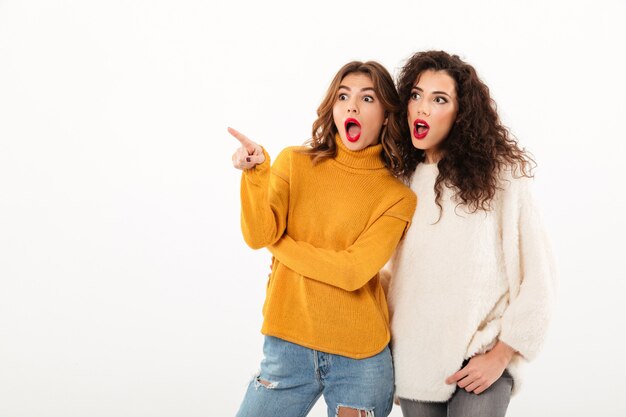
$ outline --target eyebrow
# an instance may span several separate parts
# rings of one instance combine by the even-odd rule
[[[363,88],[359,91],[371,91],[375,92],[374,88],[372,87],[366,87],[364,88]],[[351,88],[343,85],[340,85],[338,89],[345,89],[349,91],[351,91]]]
[[[449,94],[443,91],[433,91],[432,94],[442,94],[447,96],[451,98],[453,97]],[[420,92],[424,92],[424,90],[419,87],[415,86],[413,86],[413,89],[419,90]]]

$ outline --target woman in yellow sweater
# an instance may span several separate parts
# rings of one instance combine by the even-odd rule
[[[330,416],[387,416],[391,410],[393,391],[393,367],[388,345],[390,338],[388,310],[378,273],[390,257],[409,225],[416,205],[415,194],[393,175],[403,170],[397,145],[401,137],[400,102],[390,75],[379,63],[349,62],[336,74],[318,110],[309,147],[288,147],[280,153],[271,167],[268,153],[263,148],[232,128],[228,131],[242,143],[233,156],[233,165],[243,171],[241,183],[241,222],[244,239],[251,248],[267,247],[274,257],[263,312],[264,356],[260,372],[250,383],[237,417],[304,417],[323,394]]]

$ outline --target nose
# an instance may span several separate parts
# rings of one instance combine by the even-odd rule
[[[359,109],[357,101],[355,99],[351,99],[347,104],[347,110],[349,114],[354,113],[352,114],[357,114],[359,113]]]
[[[420,101],[417,108],[417,113],[420,114],[420,113],[424,115],[425,116],[429,116],[430,112],[430,110],[425,100],[420,100]]]

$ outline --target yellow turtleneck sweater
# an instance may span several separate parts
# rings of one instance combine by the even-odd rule
[[[282,151],[270,169],[269,155],[265,152],[265,162],[242,174],[241,191],[242,210],[241,221],[244,239],[251,248],[268,247],[274,257],[266,294],[262,332],[312,349],[359,359],[372,356],[380,352],[390,341],[388,309],[378,273],[390,257],[410,223],[417,201],[415,193],[390,174],[381,160],[382,145],[378,144],[357,152],[348,150],[337,135],[338,156],[313,166],[310,156],[297,151],[305,148],[291,147]]]

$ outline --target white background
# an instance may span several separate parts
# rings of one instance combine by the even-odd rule
[[[625,1],[398,1],[232,2],[219,6],[207,1],[34,1],[0,0],[0,417],[233,416],[261,357],[261,308],[270,257],[267,251],[246,248],[239,230],[239,172],[232,168],[230,158],[237,144],[226,132],[227,125],[236,127],[265,146],[274,157],[282,147],[305,142],[328,83],[340,66],[353,59],[381,61],[393,74],[414,51],[436,48],[456,53],[475,66],[492,91],[504,122],[539,161],[535,190],[559,262],[559,302],[549,337],[541,356],[526,368],[525,387],[509,406],[509,416],[623,416],[626,361],[624,353],[626,200],[624,189],[626,92],[625,77]],[[310,415],[326,416],[322,400]]]

